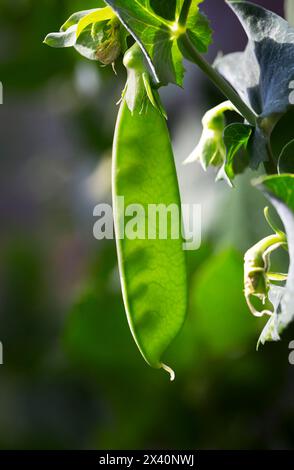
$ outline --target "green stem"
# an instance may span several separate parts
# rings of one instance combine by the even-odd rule
[[[198,66],[210,79],[219,89],[235,107],[247,121],[250,124],[255,127],[256,125],[256,116],[252,110],[244,103],[237,93],[232,87],[210,64],[200,55],[191,42],[187,34],[183,34],[178,40],[179,46],[183,48],[188,55],[188,58]]]
[[[191,6],[192,0],[184,0],[184,1],[180,14],[178,22],[180,26],[185,27],[186,25],[187,19],[189,12]]]

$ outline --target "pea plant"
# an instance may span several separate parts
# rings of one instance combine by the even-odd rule
[[[118,199],[123,195],[126,206],[158,204],[173,205],[179,208],[178,215],[181,224],[181,203],[171,142],[166,122],[166,113],[160,100],[159,89],[172,83],[182,87],[185,73],[183,59],[197,65],[223,94],[226,101],[207,112],[203,118],[203,133],[196,147],[185,163],[200,162],[205,171],[210,165],[216,169],[216,180],[222,180],[233,188],[235,176],[249,168],[260,171],[252,184],[266,196],[278,213],[285,228],[278,227],[266,206],[264,213],[272,234],[259,241],[244,256],[244,294],[250,311],[256,316],[267,316],[268,320],[259,338],[259,343],[279,340],[281,334],[294,318],[294,138],[288,137],[278,152],[274,148],[272,138],[275,128],[293,109],[294,59],[294,30],[283,18],[253,3],[233,0],[224,4],[224,8],[230,7],[237,16],[248,37],[248,45],[244,51],[218,57],[212,66],[204,57],[213,38],[209,21],[199,8],[200,0],[97,0],[97,8],[74,13],[57,33],[48,34],[44,42],[53,47],[73,47],[83,56],[114,68],[117,61],[122,59],[127,72],[127,82],[122,94],[113,144],[113,205],[118,258],[123,298],[130,328],[141,354],[151,367],[166,369],[173,381],[174,371],[162,362],[162,355],[184,324],[187,305],[187,278],[183,240],[172,236],[172,222],[168,221],[167,236],[162,240],[158,235],[158,228],[154,227],[153,236],[122,237],[126,223]],[[271,255],[277,250],[286,250],[289,254],[289,273],[278,273],[271,270]],[[226,112],[231,112],[231,123],[226,125]],[[261,167],[265,175],[260,176]]]

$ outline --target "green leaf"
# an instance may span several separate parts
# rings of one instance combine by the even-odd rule
[[[290,213],[294,212],[294,174],[284,174],[280,175],[276,175],[270,176],[265,177],[257,182],[257,183],[263,190],[272,202],[275,202],[274,206],[280,208],[282,213],[290,211]],[[280,217],[286,226],[287,219],[286,217]]]
[[[203,53],[207,52],[208,48],[212,41],[212,32],[208,18],[203,14],[199,12],[198,4],[204,0],[197,1],[193,1],[191,6],[187,20],[187,34],[190,40],[199,52]]]
[[[232,185],[232,181],[235,177],[234,160],[239,150],[242,148],[246,149],[252,132],[252,127],[248,125],[239,123],[235,123],[226,127],[224,131],[224,142],[226,149],[226,160],[217,177],[217,179],[225,179],[231,187]]]
[[[158,15],[168,20],[172,21],[176,18],[178,11],[180,7],[180,2],[177,0],[150,0],[150,6],[153,11]]]
[[[73,47],[83,56],[91,60],[97,60],[106,65],[114,63],[120,54],[126,50],[126,31],[110,7],[106,7],[96,9],[81,11],[73,14],[63,25],[60,32],[47,35],[44,42],[51,47]]]
[[[282,151],[280,157],[279,156],[278,167],[279,173],[294,173],[294,140],[293,140],[287,144]]]
[[[177,44],[177,40],[182,31],[179,26],[177,17],[172,21],[159,15],[151,8],[149,0],[105,0],[115,11],[122,22],[138,43],[142,49],[148,61],[151,70],[156,81],[162,84],[166,84],[170,82],[182,85],[184,73],[183,60],[182,55]],[[198,9],[198,5],[201,0],[195,0],[187,21],[188,31],[194,44],[201,52],[205,52],[209,43],[211,42],[211,32],[209,28],[208,23],[204,21]],[[176,11],[177,16],[183,3],[183,0],[177,0]],[[166,12],[166,4],[161,10],[158,9],[155,11]]]
[[[73,13],[63,25],[61,26],[60,31],[67,31],[71,26],[76,25],[78,24],[81,19],[88,15],[93,13],[97,11],[97,9],[88,9],[90,10],[85,10]]]
[[[77,29],[77,39],[83,30],[87,28],[87,26],[97,23],[112,19],[115,15],[113,11],[110,7],[105,7],[107,8],[103,8],[95,10],[82,17],[78,22]]]
[[[272,296],[279,296],[279,303],[275,299],[276,306],[276,310],[274,314],[270,319],[261,337],[261,342],[280,339],[280,335],[284,330],[294,319],[294,174],[282,174],[280,175],[268,176],[258,180],[255,183],[265,194],[275,207],[285,227],[288,242],[290,263],[287,282],[284,290],[274,290]]]
[[[48,34],[45,39],[44,43],[51,47],[56,48],[62,48],[71,47],[75,45],[76,41],[76,29],[77,29],[76,25],[71,25],[68,30],[64,32],[52,33]]]
[[[77,39],[77,27],[79,22],[85,17],[92,14],[98,10],[96,9],[89,10],[81,11],[75,13],[71,15],[67,21],[62,25],[59,32],[55,33],[51,33],[46,36],[44,43],[51,47],[57,48],[72,47],[76,45]]]
[[[215,65],[218,70],[236,90],[242,99],[258,116],[258,127],[253,137],[254,143],[252,150],[251,165],[254,169],[263,161],[268,159],[266,148],[272,130],[280,116],[286,112],[290,106],[289,97],[291,91],[289,87],[294,75],[294,30],[285,20],[274,13],[254,4],[235,0],[228,3],[241,22],[247,34],[249,41],[245,51],[231,54],[218,58]]]
[[[93,30],[91,26],[88,26],[79,36],[75,43],[74,48],[84,57],[90,60],[99,60],[97,53],[98,49],[104,42],[99,34],[93,36]],[[103,29],[103,25],[99,25],[99,29]],[[113,61],[111,56],[111,63]],[[104,62],[101,60],[102,64]],[[96,30],[97,33],[97,27]]]
[[[270,118],[287,110],[290,105],[289,100],[289,84],[293,79],[294,65],[293,61],[294,55],[294,29],[282,18],[276,14],[261,7],[247,2],[234,0],[228,3],[241,22],[247,34],[249,42],[244,52],[230,54],[218,60],[217,67],[239,93],[246,103],[262,118]]]
[[[181,55],[177,47],[176,42],[171,40],[172,34],[172,23],[155,14],[153,10],[149,7],[149,0],[105,0],[115,11],[125,26],[134,37],[141,47],[146,56],[147,60],[156,80],[165,83],[174,82],[182,84],[184,72]]]

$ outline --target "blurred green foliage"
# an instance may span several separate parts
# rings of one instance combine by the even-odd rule
[[[62,51],[52,51],[42,43],[47,32],[56,30],[72,12],[85,9],[85,2],[78,0],[44,0],[40,2],[36,0],[17,0],[13,2],[6,0],[2,0],[0,6],[1,53],[1,80],[10,87],[25,88],[32,88],[39,87],[51,77],[57,74],[70,74],[75,60],[75,56],[72,51],[62,53]],[[86,8],[94,8],[103,4],[102,0],[88,0]]]

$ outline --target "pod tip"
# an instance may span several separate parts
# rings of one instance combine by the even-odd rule
[[[170,377],[170,381],[173,382],[175,379],[175,372],[168,366],[164,364],[161,364],[161,368],[165,370],[165,371],[169,373]]]

